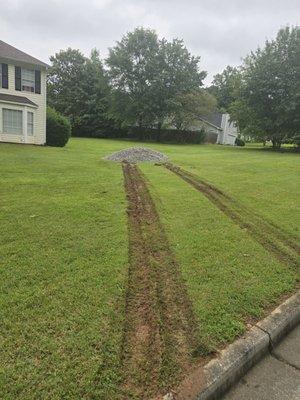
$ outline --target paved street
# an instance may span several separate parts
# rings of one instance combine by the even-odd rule
[[[227,395],[223,396],[223,400],[300,400],[300,324],[276,347],[272,354],[268,354],[261,362],[251,369]]]

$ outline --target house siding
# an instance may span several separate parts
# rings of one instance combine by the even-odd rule
[[[0,87],[0,93],[25,97],[27,98],[37,105],[37,107],[9,102],[0,101],[0,141],[4,142],[23,143],[41,145],[45,144],[46,140],[46,68],[38,68],[37,66],[13,62],[13,61],[10,62],[0,59],[0,63],[8,63],[8,80],[9,84],[7,89]],[[41,94],[34,93],[23,91],[15,91],[15,65],[19,66],[22,68],[41,69]],[[3,108],[23,111],[23,135],[4,134],[3,130]],[[27,136],[27,111],[34,113],[34,136]]]
[[[230,115],[228,114],[223,114],[222,117],[222,123],[221,125],[222,129],[222,133],[219,135],[218,140],[219,145],[220,144],[233,145],[235,144],[236,137],[238,136],[238,130],[236,126],[233,122],[230,121]]]

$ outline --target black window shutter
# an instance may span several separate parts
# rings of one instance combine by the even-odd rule
[[[4,88],[8,89],[8,64],[2,63],[2,88]]]
[[[39,70],[35,70],[35,93],[36,93],[40,94],[41,92],[41,71]]]
[[[15,66],[15,90],[21,91],[21,67]]]

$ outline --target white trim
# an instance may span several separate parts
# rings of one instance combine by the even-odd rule
[[[25,105],[23,112],[23,131],[24,143],[27,143],[28,142],[27,129],[27,108]]]
[[[27,110],[27,136],[29,136],[33,137],[34,135],[34,112],[31,110]],[[29,122],[29,115],[31,119],[32,117],[32,122]],[[31,131],[29,134],[29,127],[31,127],[30,131]]]

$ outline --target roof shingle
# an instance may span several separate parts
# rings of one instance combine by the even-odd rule
[[[1,40],[0,41],[0,57],[7,59],[25,63],[32,64],[44,67],[48,67],[49,66],[45,63],[25,53],[6,43]]]
[[[6,94],[0,93],[0,100],[14,103],[26,104],[38,107],[37,105],[26,97],[19,96]]]
[[[222,115],[224,114],[220,113],[216,112],[217,113],[214,113],[203,115],[200,116],[201,119],[219,128],[220,130],[222,127]]]

